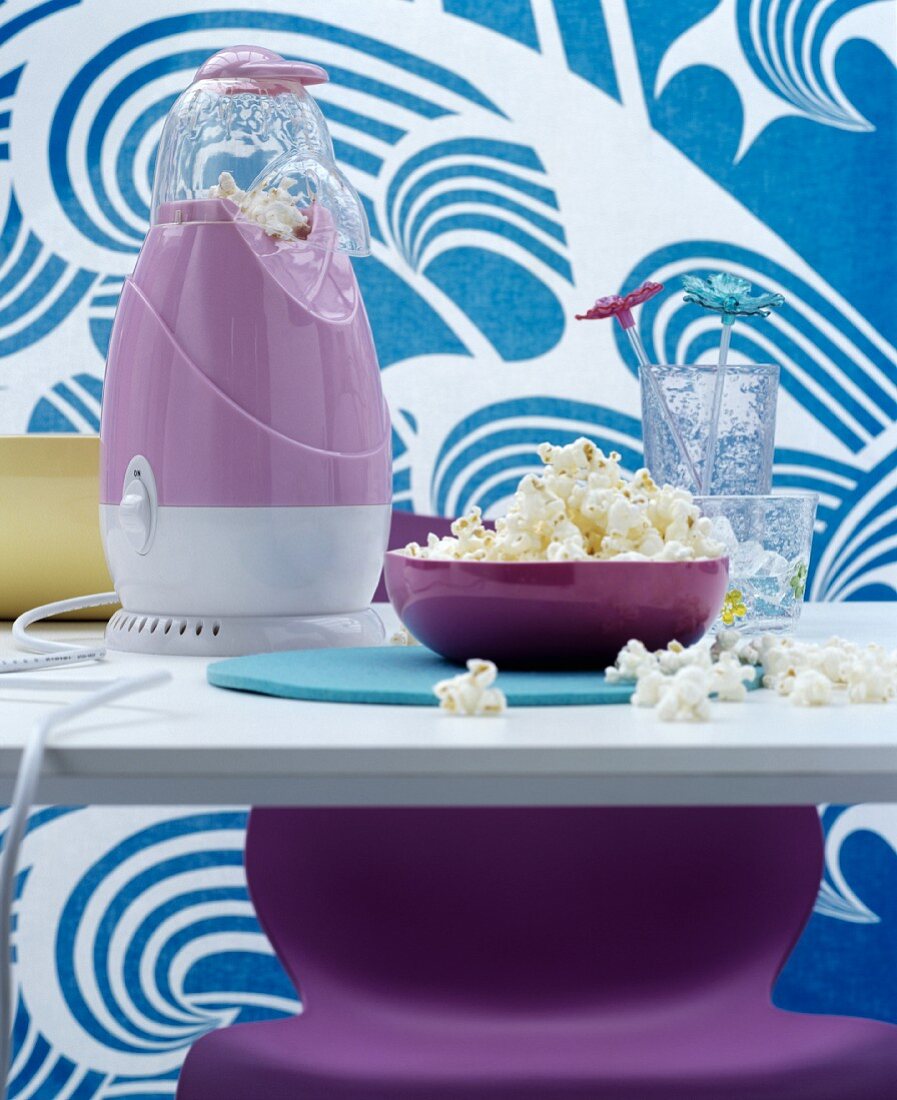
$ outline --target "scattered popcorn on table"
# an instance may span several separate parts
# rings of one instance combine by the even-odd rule
[[[897,677],[882,664],[874,661],[865,662],[861,659],[855,659],[847,665],[844,676],[847,686],[847,697],[850,703],[885,703],[891,701],[897,693]]]
[[[439,682],[434,687],[434,693],[440,701],[440,708],[451,714],[468,716],[487,715],[501,715],[507,708],[507,701],[503,691],[493,686],[498,672],[494,662],[475,658],[467,661],[467,672]]]
[[[809,667],[797,673],[793,678],[789,693],[791,703],[802,706],[822,706],[827,705],[831,702],[832,692],[832,683],[823,673]]]
[[[654,670],[669,675],[687,667],[711,668],[714,660],[714,652],[711,638],[706,638],[687,648],[677,641],[671,642],[667,648],[652,653],[639,641],[631,639],[618,655],[615,664],[605,670],[605,679],[611,683],[636,680]]]
[[[805,671],[813,671],[824,677],[833,689],[845,689],[848,703],[885,703],[897,697],[897,651],[890,652],[875,644],[863,646],[837,638],[832,638],[822,644],[806,643],[793,639],[767,636],[760,640],[760,662],[764,673],[763,684],[783,695],[792,695],[798,679]]]
[[[846,671],[853,658],[855,647],[848,648],[847,643],[843,643],[838,639],[829,639],[811,658],[813,667],[823,673],[833,684],[842,685],[846,683]]]
[[[685,647],[675,640],[669,644],[665,650],[657,651],[656,656],[659,669],[663,672],[669,674],[688,667],[700,667],[706,669],[710,669],[713,663],[712,642],[710,638],[705,638],[690,647]]]
[[[724,653],[733,653],[741,663],[755,666],[760,664],[762,644],[762,639],[750,636],[745,636],[736,630],[728,629],[717,632],[712,644],[712,653],[714,660],[718,659]]]
[[[297,204],[297,198],[289,193],[297,181],[285,177],[279,186],[268,189],[260,188],[244,191],[238,187],[231,173],[221,172],[218,184],[209,189],[208,197],[227,199],[235,203],[246,218],[261,226],[268,235],[283,240],[307,239],[311,227],[309,220]]]
[[[561,446],[542,443],[537,450],[545,468],[541,474],[528,474],[521,480],[506,515],[496,520],[494,532],[485,528],[478,507],[452,524],[452,535],[441,538],[431,534],[425,547],[412,542],[404,550],[410,556],[437,560],[534,561],[620,560],[691,561],[722,557],[725,548],[711,537],[711,525],[686,489],[658,487],[644,468],[627,478],[620,467],[620,455],[614,451],[608,455],[586,438]]]
[[[630,640],[604,675],[609,682],[634,681],[633,705],[655,707],[662,720],[707,720],[711,709],[699,701],[698,689],[704,677],[705,694],[723,702],[738,702],[746,699],[748,686],[760,671],[763,686],[799,706],[826,706],[840,698],[851,704],[886,703],[897,698],[897,653],[874,644],[863,646],[835,637],[820,645],[780,636],[745,637],[733,630],[722,630],[712,639],[706,638],[688,648],[674,641],[665,649],[652,653],[639,641]]]
[[[390,635],[389,640],[389,645],[402,647],[419,646],[420,642],[404,627],[401,627]]]
[[[631,700],[632,705],[647,707],[655,707],[659,703],[664,690],[670,679],[656,668],[652,668],[637,674],[635,687]]]
[[[711,711],[709,695],[710,683],[706,670],[695,666],[683,668],[666,678],[666,682],[660,689],[659,699],[656,708],[657,716],[664,721],[706,721],[711,717]]]
[[[710,690],[719,700],[729,702],[741,702],[747,697],[747,685],[753,682],[755,673],[753,669],[743,664],[734,653],[726,652],[720,655],[717,661],[710,669]]]
[[[618,655],[615,665],[606,669],[605,677],[608,682],[613,683],[623,681],[638,680],[641,674],[654,670],[658,668],[658,661],[656,655],[650,653],[641,641],[630,640]]]
[[[775,675],[765,675],[762,680],[762,686],[773,691],[782,696],[789,696],[792,692],[799,671],[797,667],[792,664],[786,667],[780,672]]]

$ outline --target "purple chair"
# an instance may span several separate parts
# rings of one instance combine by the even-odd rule
[[[388,543],[388,549],[402,548],[413,541],[426,545],[428,533],[432,532],[441,537],[450,534],[452,518],[413,513],[401,510],[393,510]],[[375,602],[389,602],[382,573],[373,600]]]
[[[255,809],[251,816],[246,849],[247,877],[259,917],[306,1007],[298,1018],[236,1026],[208,1034],[192,1048],[180,1076],[177,1100],[670,1100],[892,1100],[897,1094],[897,1028],[871,1021],[795,1014],[771,1006],[770,987],[811,909],[820,877],[823,842],[813,808],[698,808],[529,808]]]

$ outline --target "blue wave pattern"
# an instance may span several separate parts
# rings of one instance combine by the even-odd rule
[[[393,416],[392,451],[393,455],[393,508],[405,511],[413,511],[412,482],[412,468],[411,461],[413,440],[419,430],[417,421],[413,414],[406,409],[399,409]]]
[[[775,1002],[785,1008],[835,1014],[867,1016],[897,1024],[897,1003],[894,998],[892,977],[897,939],[897,898],[893,887],[897,874],[897,818],[891,805],[821,807],[822,824],[827,834],[825,874],[814,913],[780,977],[774,993]]]
[[[9,160],[10,152],[8,137],[11,122],[13,102],[19,79],[23,70],[24,66],[19,67],[5,74],[0,77],[0,160]]]
[[[22,417],[6,430],[91,432],[99,425],[104,359],[120,290],[147,226],[155,147],[166,111],[199,62],[227,41],[272,37],[275,48],[325,64],[333,83],[317,90],[336,146],[366,204],[375,255],[357,267],[388,387],[397,372],[408,385],[393,402],[394,506],[450,514],[472,507],[500,510],[522,476],[538,464],[533,444],[589,434],[635,469],[642,461],[640,426],[631,409],[630,351],[618,340],[606,387],[588,401],[554,380],[574,357],[567,318],[599,289],[585,284],[582,239],[603,258],[611,212],[596,207],[583,234],[583,214],[566,196],[591,204],[590,192],[568,188],[556,151],[490,68],[499,48],[509,47],[531,75],[532,97],[556,95],[570,76],[595,97],[595,128],[586,110],[575,122],[585,171],[612,171],[595,153],[603,107],[630,110],[633,71],[641,71],[649,101],[652,65],[701,22],[692,0],[628,0],[637,54],[618,63],[629,36],[610,8],[592,0],[506,0],[501,4],[381,0],[375,32],[360,0],[357,18],[335,19],[325,5],[256,4],[231,8],[215,0],[165,1],[102,21],[104,0],[8,0],[0,9],[0,123],[0,382],[15,400],[25,367],[36,375]],[[15,941],[20,957],[12,1091],[15,1100],[158,1100],[173,1097],[178,1067],[189,1044],[212,1027],[295,1012],[294,994],[255,921],[240,867],[245,811],[120,811],[56,808],[33,813],[16,903]],[[679,275],[731,268],[763,289],[784,292],[790,305],[764,327],[737,326],[733,353],[780,363],[787,411],[813,430],[776,454],[776,484],[819,491],[821,499],[810,592],[820,599],[894,599],[897,546],[897,352],[840,294],[862,268],[876,287],[882,264],[873,249],[847,254],[815,279],[798,263],[715,240],[684,239],[673,220],[619,286],[654,277],[675,286]],[[776,990],[784,1007],[872,1015],[897,1022],[897,1001],[888,982],[897,938],[895,815],[876,807],[822,808],[830,841],[826,873],[813,919]],[[837,174],[857,148],[832,142],[870,140],[871,126],[841,86],[832,55],[868,4],[860,0],[721,0],[731,18],[742,108],[756,111],[766,153],[793,139],[796,117],[808,142],[805,169],[832,177],[832,195],[849,194],[850,174]],[[76,11],[98,25],[73,35],[43,132],[17,137],[29,67],[41,63],[41,36]],[[642,336],[656,362],[710,355],[719,329],[667,298],[650,301],[640,312]],[[57,208],[48,230],[31,224],[30,180],[20,160],[37,139]],[[703,167],[728,146],[709,126],[697,146],[687,128],[664,135]],[[406,19],[446,20],[445,49],[422,33],[420,48],[398,46]],[[53,896],[52,943],[39,941],[47,922],[45,875],[68,876]],[[460,55],[450,35],[459,24],[477,36],[476,66]],[[49,963],[39,982],[25,965],[38,946]],[[723,101],[715,105],[722,128],[737,130],[741,122]],[[454,369],[480,386],[456,402]],[[710,58],[686,51],[681,64],[717,64],[718,42]],[[446,392],[414,379],[445,369]],[[773,214],[744,193],[737,200],[773,223]],[[889,225],[888,188],[881,187],[881,226]],[[751,102],[753,85],[781,110]]]
[[[827,41],[843,18],[851,12],[868,5],[874,0],[843,0],[839,3],[821,4],[816,0],[785,0],[779,4],[766,0],[737,0],[737,23],[744,54],[754,72],[770,91],[820,123],[846,129],[869,131],[872,127],[849,101],[824,61]]]
[[[175,95],[169,90],[174,75],[182,85],[225,33],[275,32],[314,41],[316,50],[355,51],[363,61],[357,68],[325,58],[334,82],[320,95],[339,159],[351,169],[370,219],[374,241],[386,243],[387,237],[375,196],[390,173],[385,217],[395,218],[389,238],[414,272],[422,267],[426,282],[454,298],[506,358],[523,358],[548,351],[563,330],[562,311],[550,289],[537,276],[540,268],[568,282],[573,278],[554,191],[531,180],[545,171],[535,151],[521,143],[469,136],[435,144],[395,168],[390,150],[408,134],[407,126],[388,121],[393,113],[423,124],[455,116],[464,108],[485,119],[505,116],[478,88],[452,71],[374,39],[322,21],[267,12],[215,11],[160,19],[135,28],[116,38],[82,65],[61,96],[49,133],[49,162],[55,193],[68,220],[91,242],[114,253],[136,254],[149,221],[148,205],[155,141]],[[536,296],[553,319],[538,341],[509,340],[514,326],[491,324],[496,302],[486,302],[470,283],[469,268],[484,264],[492,268],[494,284],[514,285],[506,297],[511,304]],[[378,257],[374,279],[381,287],[384,315],[394,313],[393,276]],[[393,361],[394,318],[381,320],[375,308],[372,318],[376,333],[387,332],[380,356],[385,366]],[[151,48],[157,55],[113,81],[107,74],[135,53]],[[91,336],[101,352],[108,343],[108,318],[90,317]],[[176,48],[182,36],[197,31],[209,32],[208,45],[187,50]],[[389,66],[392,79],[368,77],[363,68],[372,63]],[[473,233],[478,240],[475,248],[452,248],[452,238]],[[421,167],[423,178],[414,177],[397,210],[391,209],[399,189]],[[76,184],[72,165],[86,165],[84,192]],[[458,180],[455,190],[432,190],[447,177]],[[420,91],[405,91],[401,83],[410,76]],[[430,314],[424,300],[413,304],[419,314]],[[413,337],[422,326],[410,324],[402,335]],[[521,258],[514,261],[504,253],[515,245]],[[90,125],[85,128],[82,116],[89,101]],[[444,349],[457,342],[447,333]],[[107,306],[110,294],[96,295]],[[428,317],[431,331],[440,323]]]
[[[135,179],[136,154],[149,131],[161,123],[176,97],[171,94],[154,96],[148,106],[146,92],[172,73],[183,74],[182,84],[217,47],[223,33],[239,30],[289,33],[345,46],[377,58],[493,111],[497,109],[469,83],[453,73],[378,41],[325,22],[271,12],[212,11],[160,19],[134,28],[98,52],[77,72],[62,96],[49,135],[51,172],[56,191],[70,220],[90,239],[114,251],[138,252],[149,217],[148,205],[141,196],[151,176],[153,161],[147,160],[142,180]],[[133,70],[107,90],[91,122],[82,163],[87,166],[91,196],[108,224],[100,224],[77,195],[70,169],[69,149],[79,108],[97,83],[105,81],[108,70],[126,56],[150,43],[165,43],[173,37],[202,30],[209,31],[209,46],[165,53]],[[142,108],[129,124],[123,140],[115,139],[115,176],[124,206],[115,203],[100,166],[112,123],[120,123],[122,110],[127,110],[139,91]],[[362,173],[377,176],[383,160],[363,144],[335,135],[335,148],[339,159]],[[375,119],[336,107],[334,119],[348,130],[393,143],[403,134],[399,129],[376,124]],[[345,87],[357,86],[363,75],[334,72],[334,79],[349,75]],[[388,86],[380,85],[379,94],[388,93]],[[364,90],[375,91],[373,81]]]
[[[103,382],[101,378],[84,372],[71,378],[57,381],[46,394],[39,399],[33,410],[28,426],[28,432],[51,432],[58,433],[95,432],[99,431]]]
[[[142,1098],[171,1096],[179,1064],[189,1045],[208,1030],[227,1024],[292,1015],[298,1008],[294,993],[257,924],[243,877],[242,850],[246,816],[245,811],[217,811],[166,816],[135,830],[105,850],[72,881],[55,933],[55,985],[61,1005],[78,1029],[111,1055],[105,1066],[84,1066],[54,1048],[29,1006],[27,991],[20,989],[16,1006],[10,1098],[78,1097],[82,1100],[111,1096]],[[69,833],[85,811],[75,808],[51,808],[32,813],[26,846],[41,829],[49,829],[64,816]],[[111,1068],[120,1054],[140,1055],[150,1064],[168,1063],[166,1071],[143,1076],[115,1073]],[[27,861],[20,874],[14,915],[16,944],[27,939],[28,927],[20,918],[33,870]],[[90,960],[87,981],[81,960]]]
[[[97,278],[95,273],[74,267],[45,247],[35,234],[24,226],[21,210],[14,193],[10,191],[0,235],[0,337],[0,357],[10,356],[38,342],[64,321],[88,293]]]

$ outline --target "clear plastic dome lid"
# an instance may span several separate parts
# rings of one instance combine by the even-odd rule
[[[366,256],[370,250],[369,227],[360,197],[338,167],[324,116],[304,86],[326,82],[327,72],[313,64],[289,61],[267,49],[253,46],[236,46],[213,55],[198,69],[193,82],[172,107],[164,127],[156,162],[152,210],[153,224],[215,217],[214,200],[231,199],[241,211],[257,218],[260,210],[278,229],[268,231],[284,237],[283,225],[314,224],[316,211],[325,210],[328,216],[319,218],[319,229],[326,222],[331,231],[310,233],[308,244]],[[210,206],[202,211],[194,203],[210,199]],[[297,238],[306,239],[299,227],[295,229]]]

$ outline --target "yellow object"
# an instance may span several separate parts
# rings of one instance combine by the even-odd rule
[[[72,433],[0,436],[0,619],[12,619],[30,608],[60,599],[109,591],[113,588],[103,553],[99,529],[99,438]],[[69,617],[107,619],[113,608],[96,608]]]
[[[747,608],[745,604],[742,592],[737,589],[730,589],[725,596],[721,613],[721,619],[725,625],[732,625],[736,619],[740,619],[745,617],[747,613]]]

